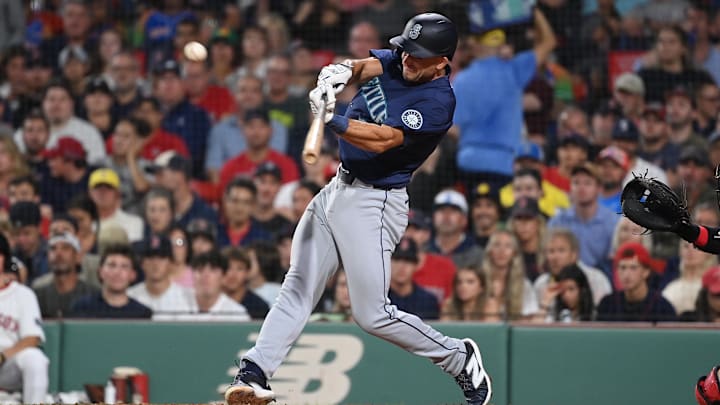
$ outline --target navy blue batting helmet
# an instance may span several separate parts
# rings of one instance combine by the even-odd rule
[[[435,13],[423,13],[411,18],[406,25],[401,35],[391,38],[390,43],[400,48],[414,57],[423,58],[440,56],[444,56],[451,60],[455,52],[457,46],[458,36],[456,28],[452,21],[443,15]]]

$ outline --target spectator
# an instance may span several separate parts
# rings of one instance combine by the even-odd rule
[[[602,179],[599,175],[597,170],[591,163],[586,163],[573,169],[571,173],[571,190],[570,194],[572,203],[571,207],[561,211],[549,221],[548,228],[555,228],[560,227],[569,229],[578,237],[580,247],[579,252],[581,261],[590,266],[599,268],[609,275],[611,270],[608,261],[608,255],[612,235],[619,216],[616,212],[611,211],[599,204],[598,198],[600,195]]]
[[[144,237],[146,238],[154,236],[164,236],[166,237],[173,223],[175,216],[175,207],[172,192],[163,188],[152,188],[146,195],[144,199],[144,222],[145,226]]]
[[[537,200],[523,196],[516,201],[511,211],[508,223],[508,228],[512,231],[520,246],[520,251],[522,255],[524,264],[525,276],[533,283],[541,272],[541,260],[546,230],[546,221],[539,209]]]
[[[640,140],[640,134],[636,125],[630,120],[624,118],[618,120],[613,130],[612,145],[623,150],[626,154],[628,159],[628,170],[622,182],[623,186],[633,179],[635,175],[645,175],[649,177],[655,178],[663,183],[667,183],[667,177],[663,169],[645,160],[638,156]]]
[[[50,137],[50,124],[46,117],[39,111],[34,111],[25,117],[22,126],[22,137],[20,141],[24,148],[24,153],[26,162],[31,168],[34,174],[39,175],[46,175],[48,170],[47,162],[44,153]]]
[[[571,264],[563,269],[557,277],[557,282],[554,288],[548,290],[548,296],[555,296],[555,300],[554,311],[548,316],[551,321],[569,322],[584,321],[591,321],[594,317],[594,305],[591,289],[585,274],[577,264]],[[541,309],[549,308],[546,304],[542,304]]]
[[[41,216],[39,207],[36,203],[28,201],[21,201],[14,204],[10,207],[9,218],[14,230],[14,242],[15,248],[14,255],[18,257],[27,267],[29,271],[28,283],[48,272],[48,264],[47,260],[48,246],[40,231]]]
[[[369,57],[371,49],[380,49],[382,46],[378,29],[374,24],[365,20],[363,21],[359,21],[353,24],[350,30],[347,48],[352,60],[353,59],[363,59]]]
[[[2,1],[2,8],[7,14],[6,20],[7,24],[2,26],[2,31],[0,31],[0,50],[4,50],[13,45],[18,45],[22,43],[25,26],[22,24],[25,20],[23,13],[23,8],[21,4],[11,0],[9,1]]]
[[[692,102],[692,98],[688,90],[682,87],[676,87],[667,93],[665,98],[666,118],[669,129],[669,141],[683,148],[690,146],[695,146],[702,149],[707,149],[707,141],[695,132],[693,128],[693,121],[694,111]]]
[[[311,48],[331,51],[337,53],[343,51],[347,42],[348,28],[352,23],[350,14],[343,9],[340,1],[332,0],[306,0],[301,2],[292,20],[294,35]],[[401,22],[393,26],[402,26]],[[366,53],[362,58],[369,57]]]
[[[179,19],[175,28],[175,32],[172,38],[174,50],[173,55],[179,55],[183,52],[184,46],[193,41],[198,41],[200,30],[200,22],[194,13],[186,15]]]
[[[87,154],[87,161],[92,164],[101,162],[106,155],[102,137],[98,130],[89,123],[79,118],[74,115],[74,103],[72,94],[68,86],[59,82],[51,82],[44,91],[42,105],[43,112],[50,123],[50,136],[47,147],[52,149],[57,147],[60,139],[64,137],[70,137],[80,143]],[[13,138],[23,153],[26,149],[23,140],[22,130],[17,130]]]
[[[89,81],[84,90],[84,94],[81,95],[83,102],[82,109],[84,113],[83,118],[85,119],[100,132],[105,140],[114,132],[117,117],[113,116],[113,110],[114,98],[109,86],[104,79],[99,76]]]
[[[111,139],[111,148],[108,148],[110,155],[105,162],[105,167],[113,170],[118,176],[120,180],[119,188],[122,201],[122,209],[132,213],[139,213],[142,197],[149,189],[151,185],[147,172],[152,163],[139,155],[145,141],[150,134],[150,127],[145,121],[131,117],[118,120],[114,134]]]
[[[715,83],[720,83],[720,51],[715,44],[711,42],[709,30],[711,14],[710,10],[704,7],[699,3],[691,2],[687,9],[683,27],[692,39],[691,59],[696,66],[704,68],[713,78]]]
[[[297,225],[306,209],[314,197],[320,192],[321,188],[313,182],[308,180],[300,180],[292,195],[292,204],[290,218],[293,224]]]
[[[660,104],[655,103],[647,106],[639,121],[638,127],[640,134],[640,146],[638,150],[638,157],[665,170],[669,185],[676,185],[676,171],[677,165],[680,155],[681,147],[669,141],[669,127],[665,119],[665,108]]]
[[[472,204],[470,215],[472,223],[473,236],[479,248],[484,251],[490,236],[501,226],[500,221],[503,215],[503,209],[500,203],[500,197],[495,189],[494,191],[488,183],[481,183],[471,192]]]
[[[353,13],[353,22],[356,23],[363,21],[369,22],[380,30],[380,35],[381,43],[386,43],[391,36],[396,35],[391,27],[395,27],[404,26],[405,22],[411,17],[411,11],[406,7],[407,5],[395,0],[372,0],[365,2],[366,5]],[[362,58],[368,57],[366,53]]]
[[[578,135],[573,135],[562,138],[557,146],[557,154],[558,162],[557,166],[548,168],[544,176],[546,180],[558,188],[566,192],[570,192],[571,186],[571,174],[574,168],[588,161],[590,154],[590,145],[585,137]]]
[[[487,314],[498,314],[492,319],[507,320],[516,320],[526,318],[535,315],[538,311],[538,301],[532,286],[525,276],[523,261],[517,240],[509,231],[500,230],[492,234],[486,248],[482,263],[482,269],[486,277],[488,289],[488,298],[485,309]]]
[[[206,220],[202,218],[191,220],[187,227],[187,234],[189,241],[190,250],[194,256],[196,255],[208,252],[215,249],[217,241],[217,228]]]
[[[560,140],[573,135],[578,135],[589,141],[592,135],[588,115],[583,109],[576,105],[568,104],[560,111],[557,120],[557,132],[556,136]]]
[[[330,314],[313,314],[310,316],[310,320],[322,320],[348,322],[353,321],[348,285],[347,276],[344,270],[340,269],[336,274],[333,295],[333,306]]]
[[[138,107],[143,97],[141,85],[140,67],[138,62],[130,50],[123,50],[113,55],[109,60],[108,77],[113,85],[112,87],[115,100],[112,113],[118,119],[129,117]]]
[[[111,169],[103,168],[94,171],[90,176],[88,183],[89,194],[97,208],[100,220],[100,228],[113,224],[120,225],[126,232],[130,242],[140,241],[143,237],[144,225],[142,219],[134,214],[130,214],[123,210],[121,205],[120,184],[120,179],[116,172]]]
[[[296,161],[300,161],[301,154],[304,143],[305,136],[309,127],[308,100],[306,95],[294,96],[289,93],[291,74],[293,68],[291,60],[285,55],[275,55],[268,60],[268,90],[265,105],[271,118],[280,122],[286,127],[288,135],[288,141],[286,153]]]
[[[695,119],[693,123],[693,128],[695,132],[708,139],[713,133],[717,131],[717,118],[720,113],[720,88],[714,83],[705,83],[700,85],[695,94],[695,98],[694,102],[696,107]],[[717,55],[720,63],[720,54]]]
[[[134,285],[127,290],[127,295],[152,310],[153,314],[181,314],[191,312],[194,299],[191,291],[184,288],[172,280],[171,267],[172,252],[171,243],[168,239],[162,236],[153,236],[141,242],[140,250],[141,266],[144,276],[144,282]]]
[[[248,281],[249,285],[253,292],[259,296],[270,306],[274,305],[280,292],[281,285],[279,281],[282,281],[284,269],[280,267],[280,259],[279,252],[275,244],[271,242],[258,240],[252,243],[249,247],[248,253],[251,260],[251,266]]]
[[[0,80],[0,100],[3,100],[2,106],[7,102],[7,111],[3,108],[0,112],[0,122],[5,121],[11,124],[13,127],[17,125],[17,118],[22,119],[24,108],[20,105],[31,101],[28,92],[28,81],[24,73],[29,56],[27,51],[21,45],[17,45],[4,50],[0,49],[0,73],[2,73]]]
[[[9,183],[8,188],[7,202],[12,206],[18,202],[23,201],[31,202],[37,204],[41,204],[39,184],[32,175],[16,177]],[[41,234],[47,237],[50,221],[46,208],[40,205],[41,218],[40,227]]]
[[[229,88],[235,88],[237,81],[241,78],[247,75],[252,75],[264,80],[266,76],[268,65],[267,59],[269,50],[268,36],[266,30],[256,25],[252,25],[244,28],[241,39],[241,51],[242,63],[231,76],[227,77],[225,85]]]
[[[540,65],[534,76],[525,88],[523,96],[523,117],[527,131],[527,141],[536,145],[543,146],[547,143],[546,134],[551,122],[554,105],[554,88],[550,78],[545,75],[545,69]]]
[[[678,176],[682,185],[674,190],[681,192],[679,195],[684,195],[687,205],[689,211],[692,212],[697,205],[706,202],[711,202],[715,201],[714,191],[715,187],[711,182],[712,174],[707,149],[702,149],[692,146],[683,149],[680,156],[678,167]]]
[[[89,176],[85,151],[81,143],[70,137],[59,138],[57,145],[45,153],[47,159],[49,170],[48,176],[42,177],[40,184],[42,203],[50,206],[53,212],[60,213],[65,211],[67,202],[73,196],[84,192],[87,188],[87,183]]]
[[[468,232],[468,207],[465,197],[457,191],[451,190],[443,190],[435,196],[432,217],[434,236],[429,243],[428,252],[442,255],[452,259],[457,268],[466,266],[479,265],[483,257],[482,249],[476,243],[474,239]]]
[[[12,265],[9,243],[4,237],[0,235],[0,254],[2,261],[0,268],[0,296],[3,304],[0,308],[0,315],[5,321],[14,325],[13,330],[9,331],[0,344],[0,383],[4,389],[17,390],[22,390],[22,403],[45,403],[48,391],[48,359],[39,348],[45,340],[40,311],[36,297],[29,288],[11,279]]]
[[[560,189],[542,177],[542,173],[545,172],[544,157],[541,148],[536,144],[527,142],[522,144],[516,151],[513,167],[514,174],[511,184],[504,186],[500,191],[500,198],[504,208],[511,208],[516,198],[525,197],[536,199],[543,214],[548,218],[554,216],[558,209],[569,207],[570,203],[566,192]]]
[[[237,36],[235,31],[225,27],[221,27],[216,30],[210,39],[208,48],[209,52],[210,74],[211,76],[210,81],[214,84],[228,87],[228,78],[232,75],[237,57],[235,50],[237,43]],[[227,5],[232,7],[231,2]]]
[[[52,276],[50,283],[43,286],[33,286],[36,295],[38,300],[43,318],[62,318],[70,315],[73,302],[78,298],[88,294],[96,293],[97,289],[80,278],[81,269],[80,264],[81,255],[79,241],[71,232],[52,235],[49,241],[48,262],[50,272]]]
[[[291,95],[303,97],[307,95],[316,85],[318,76],[318,69],[315,62],[314,54],[306,45],[301,42],[297,42],[290,48],[292,69],[291,84],[288,91]],[[342,95],[338,95],[340,104],[335,104],[338,109],[342,104],[342,98],[349,94],[351,98],[355,94],[350,91],[345,91]]]
[[[134,256],[129,246],[125,245],[116,245],[108,247],[102,255],[99,272],[99,276],[102,282],[102,290],[98,293],[90,294],[76,299],[72,307],[72,313],[74,317],[87,318],[149,318],[153,315],[151,310],[134,299],[129,297],[127,293],[128,287],[136,278],[134,263]]]
[[[289,182],[281,185],[274,202],[275,208],[282,214],[289,218],[292,218],[296,215],[292,213],[293,209],[293,194],[303,180],[323,187],[328,184],[329,178],[333,176],[337,170],[338,163],[333,152],[327,148],[322,147],[316,163],[312,165],[308,164],[303,160],[302,167],[304,175],[302,179]],[[414,198],[410,197],[411,202]]]
[[[81,254],[96,253],[98,249],[98,239],[99,217],[96,205],[90,197],[84,192],[73,197],[67,205],[67,211],[68,215],[75,219],[78,226],[77,236],[80,242],[81,250]]]
[[[705,272],[712,271],[712,267],[718,265],[718,257],[704,252],[696,248],[683,240],[680,243],[680,274],[678,278],[670,282],[662,291],[663,297],[672,304],[678,314],[691,311],[695,308],[695,301],[702,287],[702,279]]]
[[[615,80],[614,87],[614,98],[621,107],[624,118],[628,119],[636,124],[644,110],[645,104],[645,86],[642,79],[634,73],[625,72]]]
[[[224,276],[222,284],[224,293],[247,309],[249,314],[252,319],[264,319],[269,311],[269,306],[262,298],[249,289],[248,284],[248,278],[251,266],[251,262],[250,257],[245,250],[234,247],[229,247],[223,250],[223,255],[228,263],[228,269]]]
[[[653,245],[652,235],[645,233],[645,228],[635,223],[624,215],[618,221],[615,230],[613,234],[610,252],[610,257],[614,257],[615,254],[619,246],[627,242],[633,242],[641,244],[649,251],[652,251]],[[613,281],[613,289],[622,289],[616,276]]]
[[[6,197],[8,193],[8,187],[10,182],[14,179],[19,177],[28,175],[30,173],[27,165],[12,138],[5,136],[0,136],[0,195]]]
[[[463,321],[481,321],[488,317],[493,317],[497,315],[487,313],[486,303],[488,287],[484,272],[480,268],[465,267],[458,270],[455,274],[453,282],[453,293],[443,304],[440,315],[440,320]]]
[[[620,247],[614,258],[614,265],[619,275],[623,290],[615,292],[604,297],[598,306],[597,321],[640,321],[649,322],[672,321],[676,319],[676,313],[673,307],[660,293],[649,288],[647,281],[652,271],[652,261],[647,251],[640,244],[627,244]]]
[[[96,53],[96,70],[99,75],[105,79],[109,79],[110,73],[110,64],[112,57],[120,52],[123,48],[123,35],[118,29],[111,27],[104,27],[98,37]],[[103,1],[97,1],[94,3],[102,5]],[[94,17],[98,17],[96,14]]]
[[[189,239],[185,230],[182,226],[176,224],[171,226],[168,232],[168,237],[171,242],[172,248],[171,275],[173,281],[186,288],[192,288],[194,282],[192,270],[189,264],[190,256],[191,252]]]
[[[73,97],[82,97],[88,82],[88,76],[90,73],[91,66],[89,54],[84,49],[69,46],[62,49],[58,56],[58,62],[61,72],[61,77],[67,84],[71,90]]]
[[[658,32],[654,50],[650,57],[646,57],[642,68],[637,72],[643,81],[647,91],[645,97],[648,102],[662,102],[666,93],[679,85],[688,86],[694,89],[702,83],[713,81],[712,77],[704,70],[694,68],[690,66],[687,35],[677,26],[672,25],[660,28]]]
[[[210,73],[205,61],[185,61],[183,64],[182,76],[188,97],[190,102],[204,110],[210,117],[213,123],[216,123],[236,111],[235,102],[232,95],[225,86],[218,86],[210,83]]]
[[[628,175],[633,176],[630,172],[630,160],[626,152],[622,149],[614,145],[604,148],[599,154],[597,160],[600,178],[602,179],[602,190],[600,194],[599,203],[604,207],[614,213],[619,214],[622,212],[621,203],[621,195],[624,184],[624,180]],[[645,173],[636,173],[642,175]]]
[[[548,286],[552,285],[557,282],[557,278],[564,268],[570,265],[577,264],[584,273],[588,281],[592,295],[594,304],[597,305],[604,296],[612,292],[612,288],[607,276],[601,271],[585,264],[579,260],[579,242],[575,235],[569,230],[561,228],[556,228],[549,231],[547,236],[544,253],[544,274],[540,275],[534,284],[534,288],[538,297],[542,299]]]
[[[211,124],[210,118],[204,110],[190,103],[186,95],[178,63],[174,60],[170,59],[159,65],[155,70],[154,95],[161,104],[161,109],[164,113],[162,121],[162,127],[165,131],[179,135],[193,153],[191,156],[193,177],[204,178],[204,163],[206,151],[207,139]]]
[[[522,106],[523,90],[533,77],[538,65],[543,65],[557,43],[551,28],[541,11],[535,9],[534,16],[537,39],[534,48],[530,51],[520,53],[511,59],[504,59],[499,56],[499,51],[504,42],[505,35],[502,31],[494,30],[474,38],[476,60],[466,69],[457,74],[454,83],[457,105],[455,112],[454,123],[459,135],[457,159],[459,174],[465,183],[466,189],[471,190],[479,183],[488,182],[494,189],[498,189],[511,181],[514,152],[521,142]],[[480,86],[484,88],[483,92],[474,91]],[[498,98],[496,94],[504,94]]]
[[[159,102],[156,98],[148,97],[139,99],[137,107],[134,111],[133,116],[146,122],[150,127],[151,131],[148,137],[144,138],[138,156],[151,161],[157,158],[163,152],[171,151],[185,157],[189,157],[188,149],[184,140],[177,135],[166,131],[162,128],[163,116]],[[108,143],[108,150],[112,151],[112,141]]]
[[[210,131],[206,161],[206,170],[209,178],[214,181],[218,181],[219,171],[228,160],[243,153],[247,148],[246,136],[243,131],[245,116],[247,112],[260,108],[264,102],[263,89],[263,82],[255,76],[245,76],[237,81],[235,92],[235,110],[233,115],[228,117],[214,126]],[[272,134],[269,143],[271,149],[282,153],[286,152],[288,139],[287,129],[282,123],[271,119]]]
[[[230,245],[233,246],[246,246],[256,240],[263,240],[267,241],[271,240],[271,235],[261,227],[251,215],[257,203],[257,189],[254,183],[250,180],[243,178],[238,178],[227,184],[224,192],[222,202],[225,223],[220,225],[218,232],[218,246],[223,247]]]
[[[439,306],[436,297],[428,291],[416,284],[413,280],[413,275],[417,269],[419,259],[417,246],[413,240],[409,238],[401,239],[392,255],[391,262],[391,276],[388,297],[393,304],[399,309],[408,313],[414,314],[422,319],[430,320],[439,318]]]
[[[693,312],[682,314],[682,319],[701,322],[720,322],[720,267],[716,266],[707,271],[702,278],[702,287],[698,294]]]
[[[162,63],[162,61],[174,53],[175,43],[185,42],[189,41],[188,36],[188,31],[192,31],[196,28],[187,24],[184,29],[178,29],[181,22],[186,21],[195,20],[195,16],[191,12],[184,9],[185,3],[177,1],[164,1],[158,9],[150,11],[142,24],[147,65],[151,69]],[[174,38],[180,34],[176,42]]]
[[[609,146],[612,139],[613,130],[618,120],[622,115],[618,102],[613,99],[601,102],[599,106],[594,110],[591,119],[591,130],[592,132],[591,143],[597,147],[602,148]]]
[[[258,25],[266,30],[268,42],[268,50],[269,54],[287,52],[290,47],[291,36],[287,21],[281,16],[273,12],[271,12],[258,17]]]
[[[203,218],[213,223],[217,223],[218,219],[217,213],[196,194],[193,191],[190,184],[192,170],[191,161],[170,151],[165,154],[158,157],[155,161],[157,170],[156,177],[156,184],[166,189],[172,190],[175,207],[175,219],[178,224],[185,227],[192,219],[199,218]]]
[[[281,170],[283,184],[300,178],[296,164],[290,157],[272,149],[269,143],[272,133],[272,129],[268,112],[264,110],[250,110],[245,113],[243,125],[243,133],[247,142],[247,147],[246,151],[227,161],[222,167],[219,174],[219,185],[222,190],[234,177],[241,176],[251,177],[261,163],[268,161],[275,163]]]
[[[413,281],[429,292],[435,295],[438,303],[444,302],[452,294],[453,288],[453,280],[455,273],[455,265],[450,259],[440,255],[427,252],[427,246],[432,234],[432,220],[422,212],[417,210],[411,209],[408,216],[408,223],[405,233],[405,237],[412,239],[415,243],[418,249],[418,265],[416,270],[413,275]]]
[[[14,110],[10,104],[10,112],[16,114],[15,118],[12,122],[14,127],[19,125],[26,115],[40,106],[43,91],[50,82],[53,76],[53,71],[56,61],[50,60],[47,56],[36,53],[29,58],[26,62],[25,69],[25,81],[26,91],[24,101],[21,97],[21,101]]]
[[[68,0],[63,2],[60,8],[60,15],[62,18],[62,35],[51,37],[42,41],[40,45],[40,53],[55,61],[58,61],[58,53],[67,46],[88,51],[95,48],[94,41],[90,38],[91,18],[91,11],[88,3],[83,0]]]
[[[278,235],[282,230],[292,225],[290,221],[276,210],[274,206],[274,202],[278,194],[281,184],[282,175],[279,167],[272,162],[268,161],[258,166],[253,177],[253,180],[257,189],[257,204],[253,213],[253,218],[258,222],[259,226],[266,230],[274,236]]]

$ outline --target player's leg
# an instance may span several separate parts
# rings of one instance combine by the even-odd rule
[[[335,183],[331,183],[321,191],[311,203],[299,222],[294,235],[292,244],[290,269],[285,277],[278,299],[266,317],[255,345],[244,357],[237,377],[225,394],[228,404],[249,403],[265,404],[274,397],[265,379],[273,375],[289,351],[293,342],[297,339],[306,323],[312,310],[320,298],[328,278],[337,270],[339,263],[336,247],[325,218],[326,209],[333,196],[332,189]]]
[[[45,403],[48,390],[48,370],[49,360],[40,349],[33,347],[22,350],[10,359],[0,370],[0,387],[5,387],[5,379],[13,380],[14,386],[9,386],[6,388],[17,389],[22,387],[23,393],[23,403]]]
[[[332,214],[330,221],[347,277],[353,317],[361,328],[408,351],[431,360],[443,370],[457,379],[471,404],[486,404],[490,396],[490,383],[475,343],[446,336],[429,326],[416,316],[399,310],[387,298],[390,280],[390,258],[407,225],[407,195],[401,190],[386,191],[370,189],[360,189],[349,193],[344,193],[337,203],[344,211]]]

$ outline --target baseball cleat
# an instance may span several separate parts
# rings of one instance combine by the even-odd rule
[[[462,371],[455,379],[458,384],[463,391],[468,405],[485,405],[489,402],[492,392],[490,379],[483,365],[479,348],[473,340],[467,338],[462,340],[465,343],[467,354],[465,365]]]
[[[225,392],[225,400],[228,405],[265,405],[275,400],[275,395],[268,384],[264,372],[254,362],[247,360],[243,360],[237,374],[232,383]]]

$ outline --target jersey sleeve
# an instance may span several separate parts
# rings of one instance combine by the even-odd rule
[[[452,126],[453,112],[451,107],[441,104],[438,100],[426,99],[409,104],[405,109],[394,114],[389,115],[384,124],[393,127],[402,129],[405,134],[430,134],[445,133]]]
[[[394,63],[400,63],[400,57],[397,51],[386,49],[370,49],[370,55],[376,58],[380,61],[383,68],[383,72],[387,72],[390,70],[390,66]]]
[[[19,321],[19,334],[20,338],[35,336],[39,337],[44,343],[45,337],[42,327],[42,320],[39,305],[36,297],[30,289],[22,291],[22,310]]]
[[[512,66],[514,76],[517,80],[517,84],[523,88],[527,85],[535,74],[537,67],[537,60],[534,51],[528,50],[517,54],[510,62]]]

